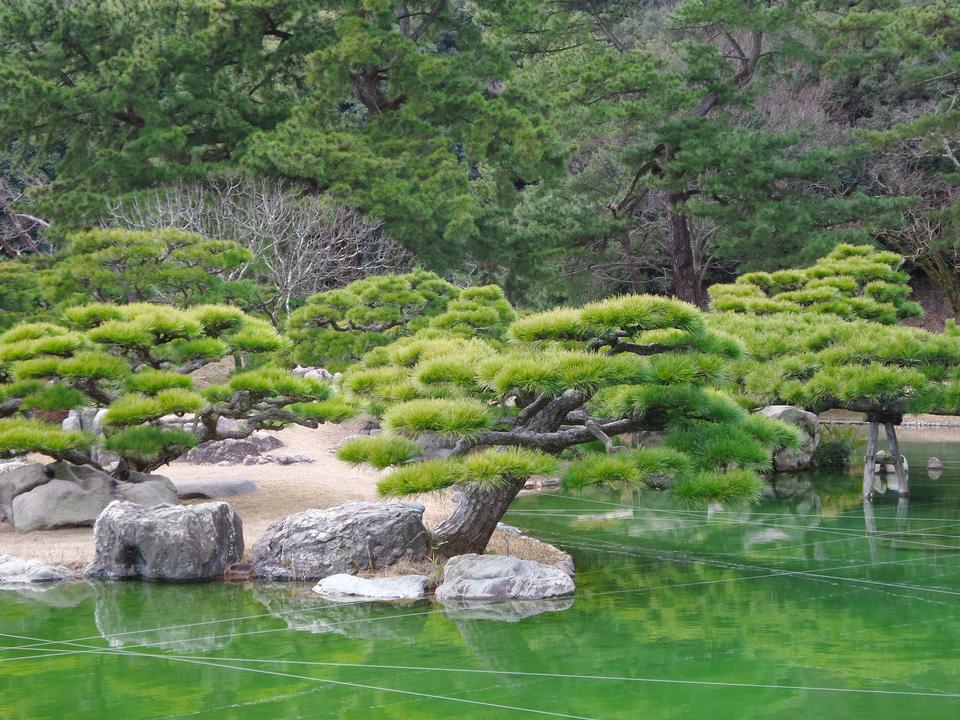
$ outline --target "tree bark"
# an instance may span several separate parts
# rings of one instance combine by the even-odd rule
[[[690,229],[688,219],[678,211],[680,205],[685,199],[683,194],[670,192],[667,196],[668,209],[668,224],[670,235],[670,249],[672,286],[673,294],[679,299],[702,307],[704,300],[700,279],[697,272]]]
[[[432,531],[437,553],[445,558],[467,553],[483,553],[497,525],[513,500],[525,483],[525,480],[514,480],[504,487],[490,490],[461,490],[461,494],[457,507],[452,514]]]
[[[870,420],[868,426],[868,439],[865,457],[864,475],[862,492],[864,500],[871,500],[873,493],[873,484],[875,471],[879,426],[878,421]]]

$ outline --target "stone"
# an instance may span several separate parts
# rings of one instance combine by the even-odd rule
[[[24,463],[20,462],[14,467],[8,467],[14,463],[9,463],[0,476],[0,517],[12,522],[13,518],[12,504],[15,498],[21,494],[29,491],[50,481],[51,477],[44,465],[35,463]]]
[[[443,583],[436,589],[437,600],[533,600],[562,597],[574,594],[575,587],[570,577],[560,569],[530,560],[523,560],[509,556],[466,554],[451,558],[445,566]]]
[[[275,455],[250,455],[243,459],[243,465],[249,466],[254,465],[275,464],[286,465],[315,462],[312,458],[301,455],[273,454]]]
[[[353,601],[358,599],[379,600],[420,600],[425,598],[429,577],[422,575],[409,575],[371,579],[341,573],[324,578],[313,587],[313,592],[335,601]]]
[[[284,444],[275,437],[266,433],[256,432],[246,438],[238,439],[228,439],[208,442],[190,450],[184,457],[184,461],[195,464],[237,464],[243,462],[245,458],[252,455],[256,456],[264,452],[280,447]]]
[[[92,577],[112,579],[140,578],[158,581],[187,581],[206,580],[222,575],[230,565],[241,559],[244,547],[241,519],[226,502],[216,502],[187,506],[162,505],[150,508],[123,501],[113,501],[98,517],[94,527],[95,558],[85,569],[85,574]]]
[[[296,580],[319,579],[339,573],[353,574],[361,570],[385,568],[402,560],[417,561],[424,559],[429,551],[429,535],[422,522],[422,511],[397,503],[354,502],[323,510],[311,509],[288,516],[270,525],[251,550],[255,577],[276,580]]]
[[[800,447],[795,450],[783,448],[774,452],[773,459],[774,472],[794,472],[809,469],[815,452],[820,442],[821,437],[819,419],[815,414],[793,406],[785,405],[771,405],[763,408],[757,412],[766,417],[782,421],[794,425],[801,430],[803,437]]]
[[[178,503],[178,495],[176,486],[168,478],[161,476],[146,476],[153,479],[148,479],[130,482],[123,482],[118,484],[115,493],[117,499],[149,507],[163,504],[174,505]]]
[[[218,499],[231,496],[248,494],[253,492],[258,488],[253,480],[238,478],[199,478],[195,479],[175,480],[176,495],[181,499]]]
[[[932,457],[928,459],[927,470],[943,470],[944,466],[943,462],[937,457]]]
[[[103,419],[106,413],[106,408],[90,407],[69,410],[68,417],[62,421],[62,429],[66,431],[85,431],[97,435],[103,434]]]
[[[36,583],[56,582],[72,578],[74,574],[71,570],[60,566],[47,565],[39,561],[31,559],[20,559],[10,555],[0,554],[0,587]]]
[[[54,479],[16,497],[12,504],[12,517],[15,528],[21,532],[72,526],[92,525],[103,509],[111,502],[113,486],[109,476],[101,472],[99,475],[79,480]]]

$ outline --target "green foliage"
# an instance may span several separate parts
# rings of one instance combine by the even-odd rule
[[[489,409],[479,401],[467,399],[419,399],[393,405],[385,414],[384,418],[386,426],[399,432],[416,434],[429,433],[447,434],[457,436],[466,436],[491,426],[493,419]]]
[[[861,438],[855,427],[850,426],[822,425],[820,442],[813,454],[812,463],[815,467],[828,468],[846,468],[850,464],[854,454],[861,444]]]
[[[670,484],[678,478],[685,477],[692,469],[691,457],[672,448],[658,448],[642,448],[627,450],[612,454],[592,452],[571,463],[562,478],[566,486],[578,489],[595,486],[623,489],[627,488],[634,489],[653,486],[663,486],[668,479]]]
[[[0,456],[11,456],[34,452],[55,456],[68,450],[89,448],[93,443],[93,438],[88,433],[73,431],[62,431],[61,426],[32,419],[12,418],[0,418]]]
[[[899,270],[904,258],[892,253],[878,251],[868,246],[841,245],[810,268],[769,273],[754,272],[743,275],[733,284],[717,284],[709,288],[713,310],[759,314],[811,312],[836,315],[846,319],[859,318],[892,325],[905,318],[922,315],[919,305],[906,299],[910,291],[907,274]]]
[[[394,465],[400,465],[419,456],[422,450],[418,444],[404,437],[396,435],[378,435],[374,436],[354,438],[343,443],[337,450],[337,457],[342,460],[354,464],[368,464],[378,469],[382,469]]]
[[[461,461],[454,459],[436,459],[413,464],[405,465],[395,469],[377,483],[377,491],[381,496],[394,497],[434,492],[462,482],[466,479],[466,471]]]
[[[286,406],[283,408],[297,417],[322,422],[340,422],[354,416],[357,412],[355,407],[346,402],[340,397],[320,401],[295,403]]]
[[[679,481],[673,490],[676,497],[683,501],[698,505],[713,502],[718,502],[728,506],[732,506],[758,501],[763,494],[764,480],[751,470],[731,470],[724,473],[703,472]]]
[[[164,428],[153,426],[138,426],[126,428],[107,438],[104,444],[105,448],[110,451],[129,459],[136,459],[140,465],[158,465],[166,462],[167,458],[179,456],[191,448],[196,446],[198,442],[197,438],[193,433],[181,430]]]
[[[47,411],[62,410],[68,410],[82,405],[87,400],[83,393],[73,388],[57,384],[42,387],[24,397],[21,407],[24,411],[34,409]]]
[[[457,297],[460,290],[433,273],[418,271],[402,275],[374,276],[355,281],[341,289],[326,291],[308,298],[306,304],[292,313],[289,324],[290,334],[295,342],[295,357],[300,362],[309,365],[321,365],[333,372],[341,370],[373,348],[387,344],[393,339],[412,334],[427,323],[429,319],[445,312],[450,300]]]

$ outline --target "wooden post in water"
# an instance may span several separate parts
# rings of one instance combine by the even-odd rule
[[[879,423],[874,420],[868,420],[868,437],[865,461],[863,487],[863,497],[866,501],[872,499],[874,478],[876,463],[876,458],[879,429]]]
[[[884,426],[890,449],[894,456],[895,460],[895,465],[899,488],[899,497],[904,498],[909,497],[909,487],[907,473],[903,465],[903,458],[899,449],[895,426],[892,422],[888,421],[883,424]]]

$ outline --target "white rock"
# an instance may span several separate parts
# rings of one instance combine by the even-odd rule
[[[557,568],[530,560],[523,560],[508,556],[467,554],[451,558],[445,566],[443,583],[437,588],[436,599],[528,600],[562,597],[574,594],[575,586],[569,575]]]
[[[73,572],[66,568],[59,566],[46,565],[36,560],[30,559],[26,560],[7,555],[0,555],[0,587],[7,585],[19,585],[31,583],[60,581],[73,577]]]
[[[329,599],[337,601],[351,601],[357,599],[390,600],[417,600],[425,598],[429,577],[421,575],[409,575],[372,579],[362,578],[347,574],[336,574],[323,579],[314,586],[313,591]]]

